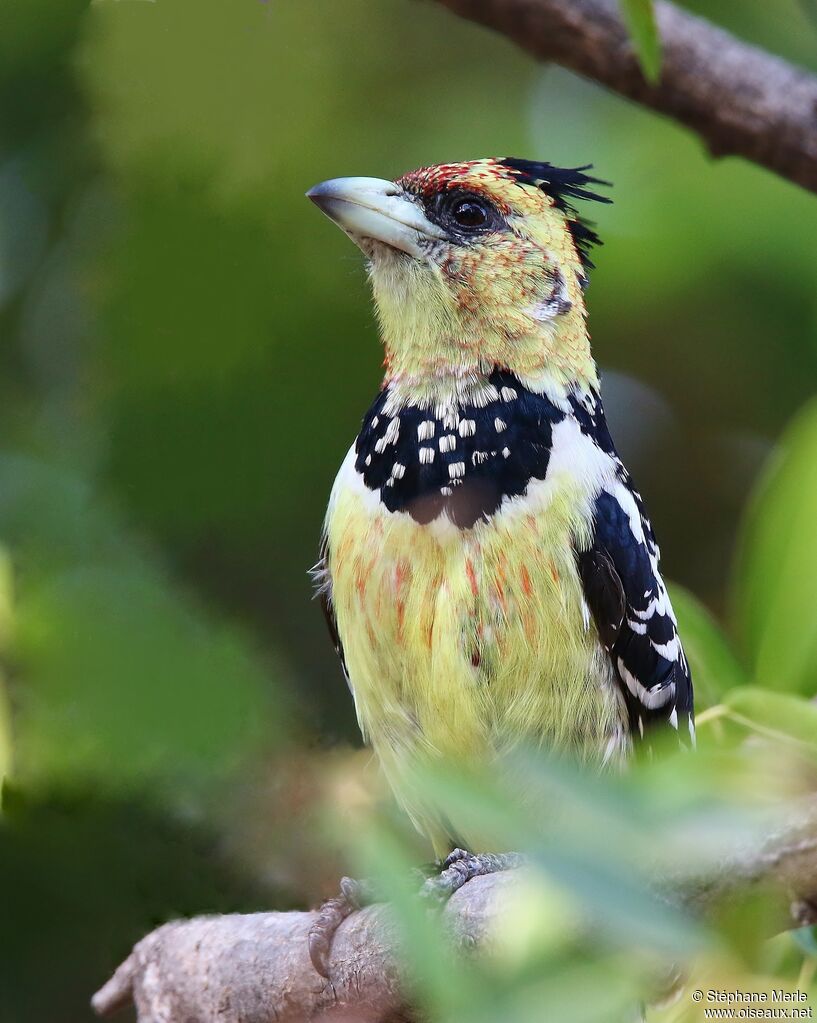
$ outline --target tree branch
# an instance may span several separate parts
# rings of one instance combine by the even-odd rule
[[[182,1019],[205,1023],[297,1023],[307,1020],[344,1021],[348,1023],[406,1023],[411,1017],[403,992],[401,961],[388,905],[381,904],[361,910],[346,919],[335,935],[330,966],[331,982],[326,982],[314,972],[307,950],[307,935],[315,913],[265,913],[203,917],[166,924],[143,939],[92,1001],[98,1015],[109,1015],[132,1000],[137,1006],[139,1023],[168,1023]],[[816,798],[798,805],[785,822],[769,828],[765,841],[734,849],[715,870],[691,882],[662,881],[661,893],[674,892],[674,900],[699,915],[711,912],[725,900],[743,897],[758,887],[770,887],[776,894],[780,927],[814,921],[812,901],[817,895],[817,802]],[[496,918],[508,900],[509,889],[519,883],[517,871],[474,878],[454,895],[441,914],[456,949],[485,948]]]
[[[810,190],[817,191],[817,77],[735,37],[725,31],[662,0],[655,2],[656,15],[663,48],[662,74],[658,84],[648,84],[640,70],[630,38],[620,16],[616,0],[436,0],[451,11],[500,32],[539,59],[557,63],[605,85],[624,96],[671,117],[697,132],[714,156],[739,155],[764,166]]]
[[[362,909],[346,919],[336,932],[332,947],[329,983],[316,973],[308,956],[307,935],[317,914],[300,912],[213,916],[166,924],[144,938],[91,1002],[98,1015],[109,1015],[133,1000],[141,1023],[169,1023],[180,1019],[200,1023],[298,1023],[307,1020],[344,1021],[348,1023],[402,1023],[410,1018],[405,1008],[396,935],[387,905],[380,904]],[[517,882],[512,873],[476,877],[454,895],[442,912],[457,947],[483,944],[508,888]]]

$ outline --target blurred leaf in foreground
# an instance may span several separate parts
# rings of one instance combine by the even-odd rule
[[[418,995],[434,1020],[540,1020],[542,1005],[561,1007],[551,1017],[596,1021],[632,1018],[640,996],[662,977],[670,964],[688,962],[719,947],[719,938],[659,894],[667,878],[693,877],[753,827],[750,816],[720,797],[716,762],[707,757],[678,759],[669,767],[639,766],[627,775],[599,777],[536,751],[517,751],[490,770],[468,772],[461,766],[434,764],[417,781],[435,796],[441,814],[454,802],[460,816],[478,833],[496,836],[497,844],[525,853],[530,864],[520,872],[520,895],[497,922],[497,933],[489,940],[490,957],[464,961],[452,956],[439,927],[416,896],[419,883],[410,869],[416,862],[411,841],[402,839],[397,828],[376,821],[357,827],[347,849],[360,873],[375,877],[394,907]],[[665,790],[669,772],[683,780],[683,762],[700,761],[690,773],[685,792]]]
[[[767,768],[793,745],[817,751],[817,711],[798,696],[767,694],[741,684],[718,708],[746,721],[764,723],[769,756],[746,754],[745,744],[691,754],[683,751],[634,763],[626,774],[593,775],[568,762],[533,750],[517,750],[489,770],[434,764],[417,779],[435,796],[440,814],[453,802],[470,827],[526,854],[530,865],[521,869],[482,951],[463,957],[452,954],[449,936],[419,897],[414,846],[396,826],[371,817],[346,830],[347,851],[361,874],[374,877],[393,907],[416,1000],[436,1023],[540,1022],[545,1005],[548,1018],[597,1023],[637,1019],[637,1003],[661,1000],[682,973],[690,988],[716,986],[757,989],[796,986],[799,953],[794,942],[768,943],[779,908],[762,889],[702,920],[690,918],[671,898],[688,884],[693,892],[748,843],[761,843],[787,795]],[[687,992],[671,1009],[647,1011],[648,1020],[698,1020]]]
[[[433,911],[417,897],[418,882],[410,854],[396,829],[376,823],[355,836],[353,853],[358,863],[388,894],[405,953],[407,974],[414,998],[436,1023],[494,1023],[511,1018],[516,1023],[541,1023],[543,1006],[548,1006],[549,1018],[569,1018],[574,1023],[604,1023],[631,1018],[638,999],[635,972],[619,969],[619,953],[598,945],[581,929],[569,900],[538,870],[527,870],[520,884],[520,899],[513,899],[487,942],[491,954],[463,957]]]

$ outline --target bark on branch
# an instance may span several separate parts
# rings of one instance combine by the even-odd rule
[[[388,906],[380,904],[352,914],[339,928],[332,948],[331,983],[316,975],[307,952],[307,934],[315,914],[294,912],[204,917],[167,924],[144,938],[92,1001],[99,1015],[109,1015],[132,1000],[137,1006],[139,1023],[300,1023],[307,1020],[344,1021],[348,1023],[404,1023],[412,1018],[402,985],[401,958]],[[772,886],[778,899],[781,926],[813,921],[812,901],[817,895],[817,799],[798,806],[783,823],[769,828],[764,841],[734,849],[717,868],[691,884],[662,880],[662,892],[673,891],[677,901],[699,914],[708,913],[728,898],[743,898],[758,886]],[[492,925],[508,901],[510,887],[519,883],[518,874],[512,872],[474,878],[452,897],[442,914],[441,926],[448,926],[455,947],[469,950],[486,947],[494,930]]]
[[[663,47],[663,67],[660,82],[650,85],[643,76],[616,0],[436,0],[451,11],[500,32],[540,60],[555,62],[598,82],[635,101],[671,117],[697,132],[714,156],[739,155],[764,166],[810,190],[817,191],[817,76],[736,38],[725,31],[662,0],[654,6]]]

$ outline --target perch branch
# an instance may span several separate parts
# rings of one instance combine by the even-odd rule
[[[171,1023],[187,1019],[199,1023],[301,1023],[308,1020],[343,1021],[347,1023],[406,1023],[411,1017],[405,999],[396,934],[387,905],[380,904],[358,911],[344,921],[335,936],[330,965],[331,982],[326,982],[314,972],[307,950],[307,934],[316,914],[299,912],[202,917],[164,925],[144,938],[93,999],[94,1010],[104,1017],[133,1000],[137,1008],[139,1023]],[[817,799],[799,805],[786,821],[768,828],[764,841],[736,848],[704,877],[675,883],[676,902],[700,915],[711,911],[728,898],[745,897],[754,887],[772,887],[778,898],[781,926],[813,922],[813,901],[817,896]],[[475,877],[454,895],[442,913],[456,949],[484,948],[513,886],[519,883],[517,872]],[[661,882],[664,893],[671,881]]]
[[[558,63],[631,99],[679,121],[698,134],[714,156],[738,155],[753,161],[810,190],[817,191],[817,77],[785,60],[740,40],[707,21],[682,10],[666,0],[656,0],[655,11],[663,49],[661,81],[651,85],[642,74],[628,33],[622,21],[616,0],[436,0],[459,15],[498,31],[540,60]]]

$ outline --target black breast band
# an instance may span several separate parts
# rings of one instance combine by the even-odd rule
[[[484,406],[462,403],[439,418],[434,410],[404,405],[395,416],[386,413],[390,390],[384,389],[367,413],[356,444],[356,468],[369,488],[380,492],[381,501],[391,511],[408,512],[418,523],[428,523],[444,513],[460,528],[468,528],[496,512],[504,498],[523,495],[532,479],[545,479],[551,451],[553,427],[567,416],[544,395],[526,390],[511,373],[497,370],[487,380],[496,393]]]

